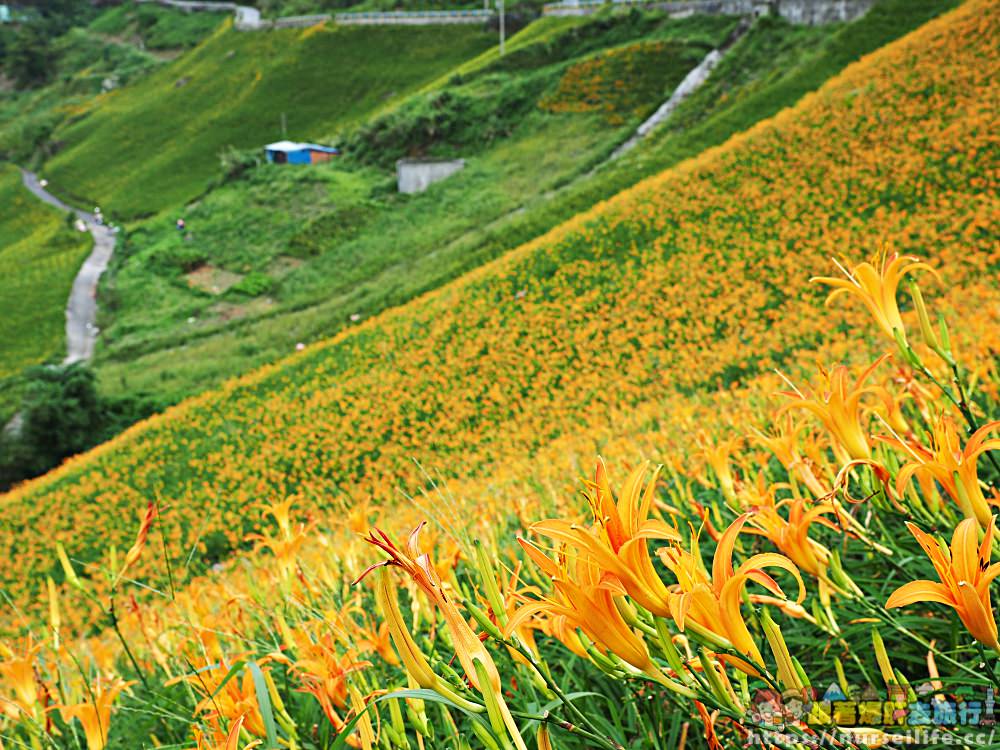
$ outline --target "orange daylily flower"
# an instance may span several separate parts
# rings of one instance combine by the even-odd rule
[[[535,545],[520,537],[518,541],[528,556],[552,581],[557,597],[548,597],[525,605],[508,621],[506,632],[511,633],[531,616],[541,613],[549,617],[562,618],[566,627],[575,631],[578,627],[592,641],[642,672],[652,675],[657,671],[643,638],[625,620],[615,601],[615,597],[626,593],[613,577],[606,576],[588,558],[576,556],[572,567],[565,561],[561,564],[549,558]]]
[[[224,719],[233,722],[243,716],[245,729],[254,736],[262,737],[267,734],[260,710],[252,675],[249,670],[244,670],[241,677],[232,677],[224,686],[220,686],[228,671],[230,665],[224,662],[208,665],[196,673],[183,678],[205,697],[196,705],[196,713],[204,712],[209,719]]]
[[[35,669],[36,657],[42,645],[34,643],[29,635],[19,653],[0,645],[0,653],[5,655],[0,664],[0,684],[13,691],[13,700],[0,696],[0,704],[11,702],[15,712],[20,711],[32,716],[36,713],[40,695],[39,684]]]
[[[807,536],[813,524],[819,524],[839,532],[844,531],[844,527],[825,517],[832,516],[838,521],[848,522],[846,514],[833,500],[811,501],[801,497],[776,500],[774,487],[761,474],[758,478],[756,492],[744,494],[744,499],[752,499],[752,505],[747,508],[750,525],[745,532],[766,537],[801,570],[813,576],[822,582],[826,581],[831,552],[823,545]]]
[[[113,678],[98,677],[91,682],[87,701],[77,704],[60,706],[60,710],[64,720],[70,723],[74,718],[79,720],[84,730],[88,750],[104,750],[107,743],[112,707],[121,692],[132,683],[124,681],[117,677]]]
[[[365,540],[390,555],[389,560],[370,566],[355,582],[359,581],[373,569],[385,566],[399,567],[405,572],[440,610],[449,629],[458,658],[472,684],[481,689],[474,665],[474,658],[482,661],[487,670],[494,690],[500,690],[500,678],[491,656],[445,590],[442,581],[429,556],[419,549],[419,534],[424,525],[423,521],[410,533],[405,550],[401,549],[381,530],[375,528]]]
[[[805,589],[798,569],[793,562],[783,555],[775,553],[762,553],[752,556],[737,568],[733,567],[732,556],[737,537],[750,516],[748,512],[737,518],[722,535],[715,552],[711,576],[705,570],[698,547],[696,536],[692,538],[692,548],[690,552],[675,546],[659,550],[660,558],[679,581],[672,589],[670,600],[671,616],[682,631],[689,627],[711,637],[723,640],[757,664],[763,664],[762,657],[746,626],[741,610],[743,592],[747,581],[755,581],[776,597],[786,598],[780,586],[762,570],[766,567],[777,567],[792,573],[799,586],[797,601],[804,601]],[[726,657],[738,668],[751,675],[757,675],[757,669],[739,658]]]
[[[611,489],[604,461],[598,461],[594,483],[589,485],[588,497],[594,517],[594,525],[588,528],[559,519],[551,519],[533,524],[531,530],[564,543],[592,561],[603,572],[617,578],[626,593],[647,610],[661,616],[669,616],[669,591],[655,570],[646,543],[651,539],[679,541],[680,537],[676,530],[661,520],[649,517],[654,500],[658,469],[643,490],[642,479],[647,470],[648,462],[642,463],[629,475],[616,502]]]
[[[349,674],[370,666],[370,662],[356,660],[351,653],[338,654],[335,646],[334,637],[329,633],[322,634],[314,641],[305,633],[296,630],[297,639],[296,648],[300,655],[293,665],[293,670],[302,682],[301,692],[309,693],[316,698],[329,721],[338,731],[344,724],[335,709],[343,709],[347,708],[348,692],[347,678]]]
[[[699,456],[713,470],[724,497],[731,502],[736,502],[736,479],[733,474],[730,462],[731,457],[739,448],[743,438],[735,438],[713,442],[705,433],[699,435],[698,442],[701,448]]]
[[[755,429],[752,439],[772,452],[788,473],[798,478],[815,497],[822,497],[829,494],[829,489],[824,486],[817,477],[810,462],[801,453],[798,446],[800,433],[804,427],[800,424],[794,424],[789,415],[784,421],[774,420],[774,433],[768,434]]]
[[[822,283],[835,288],[827,298],[827,302],[841,294],[850,294],[860,299],[868,309],[881,329],[895,341],[894,331],[898,330],[905,340],[905,332],[896,297],[899,285],[905,275],[920,270],[927,270],[937,275],[930,265],[913,256],[907,256],[894,253],[882,254],[881,263],[877,258],[878,268],[873,262],[861,262],[849,270],[837,263],[846,278],[826,277],[813,277],[810,281]]]
[[[904,584],[891,595],[885,606],[890,609],[922,601],[941,603],[953,608],[971,635],[984,645],[1000,651],[1000,644],[989,589],[991,583],[1000,573],[1000,563],[989,564],[995,530],[995,517],[990,517],[982,543],[978,541],[979,526],[976,518],[967,518],[957,525],[949,548],[939,545],[936,539],[908,521],[907,526],[927,555],[936,571],[939,581],[919,580]]]
[[[865,384],[875,370],[890,355],[883,355],[864,371],[852,385],[849,380],[849,371],[846,366],[838,365],[828,372],[821,371],[826,380],[823,388],[818,390],[808,389],[804,393],[793,385],[793,390],[780,393],[792,399],[778,410],[779,415],[792,409],[799,408],[805,409],[816,416],[852,460],[869,460],[872,456],[867,434],[863,421],[863,397],[869,394],[881,395],[883,387]]]
[[[232,725],[228,734],[224,735],[217,725],[212,727],[210,731],[212,736],[209,736],[196,728],[195,733],[197,745],[197,750],[240,750],[239,743],[240,731],[245,720],[245,716],[240,716]],[[262,744],[262,740],[255,740],[243,746],[242,750],[250,750]]]
[[[913,442],[904,443],[894,438],[879,438],[906,451],[916,459],[901,468],[897,476],[897,490],[901,495],[913,478],[936,480],[959,506],[966,518],[977,518],[981,526],[985,527],[992,517],[991,503],[984,494],[979,482],[977,471],[977,460],[982,454],[995,450],[1000,450],[1000,438],[986,439],[989,434],[1000,429],[1000,421],[993,421],[981,427],[961,446],[958,426],[950,416],[942,415],[932,425],[933,441],[930,449]]]
[[[436,606],[443,616],[458,658],[471,684],[482,693],[490,692],[497,703],[505,725],[517,750],[526,750],[513,718],[502,697],[500,675],[491,654],[463,616],[455,603],[445,590],[443,583],[428,554],[421,552],[419,545],[419,534],[425,523],[421,522],[409,535],[405,550],[399,548],[382,530],[374,529],[365,540],[388,554],[390,559],[371,566],[361,574],[355,583],[377,568],[391,566],[401,568]],[[379,584],[384,609],[392,613],[395,597],[389,590],[388,576],[383,575]],[[400,655],[409,670],[410,664],[405,649],[408,640],[404,637],[401,641],[404,647]],[[430,670],[421,654],[416,661],[420,669]],[[403,626],[395,627],[390,621],[390,631],[395,638]],[[481,678],[477,663],[481,666],[485,680]],[[395,614],[398,618],[398,607]]]

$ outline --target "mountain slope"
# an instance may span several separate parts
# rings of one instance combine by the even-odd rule
[[[350,325],[353,316],[367,317],[412,298],[520,245],[647,176],[694,155],[792,104],[852,61],[894,39],[950,6],[950,0],[883,0],[869,14],[853,23],[823,27],[794,27],[778,19],[760,19],[732,49],[701,92],[675,113],[680,126],[670,123],[623,158],[610,163],[601,162],[638,124],[632,113],[613,112],[623,122],[613,126],[601,112],[551,112],[535,102],[554,103],[562,75],[572,78],[578,62],[608,61],[604,87],[589,93],[600,99],[612,80],[632,91],[658,81],[666,93],[646,97],[650,113],[666,96],[671,82],[727,37],[737,20],[703,16],[671,21],[651,11],[573,19],[542,18],[514,37],[502,61],[490,50],[402,103],[393,112],[363,124],[349,140],[345,165],[353,159],[355,140],[363,151],[381,153],[368,142],[386,141],[392,155],[421,133],[406,120],[440,132],[431,148],[441,156],[467,156],[470,167],[426,194],[403,199],[377,187],[363,203],[364,218],[354,232],[322,231],[336,215],[315,216],[338,198],[321,190],[326,179],[291,178],[262,170],[213,192],[185,215],[193,222],[194,241],[183,247],[200,252],[207,262],[240,274],[256,271],[272,277],[268,290],[252,300],[230,293],[219,302],[157,268],[156,258],[181,244],[169,218],[144,224],[104,285],[102,303],[106,311],[97,365],[103,390],[120,396],[152,391],[174,400],[287,354],[300,342],[319,341]],[[642,77],[618,81],[607,50],[650,48],[649,42],[663,40],[671,70],[646,63]],[[311,223],[303,230],[315,255],[295,269],[273,257],[302,252],[286,228],[300,217]],[[483,142],[453,141],[455,121],[473,123],[458,135],[481,134]],[[377,185],[388,168],[384,160],[365,174]],[[299,189],[317,197],[296,204]],[[262,194],[272,199],[272,209],[256,198]],[[512,112],[510,90],[519,87]],[[490,94],[469,96],[477,88]]]
[[[68,225],[65,215],[35,198],[22,184],[20,173],[13,166],[0,164],[0,205],[4,206],[5,218],[0,224],[0,309],[6,313],[0,317],[0,339],[3,343],[3,357],[0,361],[0,422],[5,423],[16,406],[17,375],[27,366],[61,358],[65,353],[65,306],[77,269],[91,249],[91,235],[78,232]]]
[[[315,27],[303,30],[280,30],[263,33],[238,33],[227,23],[193,51],[135,85],[109,93],[95,102],[88,114],[53,134],[64,147],[46,166],[47,176],[62,195],[86,197],[121,219],[132,219],[187,202],[204,191],[220,169],[220,155],[225,148],[256,149],[282,136],[281,121],[284,115],[290,138],[317,141],[366,116],[480,52],[493,42],[493,36],[479,29],[459,26],[399,27]]]
[[[531,487],[541,492],[555,470],[570,476],[578,454],[590,458],[609,439],[628,452],[661,451],[669,433],[691,429],[701,395],[745,379],[825,342],[836,342],[867,316],[856,310],[822,311],[823,292],[806,281],[832,255],[867,256],[886,239],[941,266],[945,283],[968,286],[952,303],[963,313],[995,314],[1000,255],[992,222],[998,214],[996,120],[999,6],[975,0],[849,68],[793,109],[608,201],[505,257],[441,289],[314,348],[184,403],[4,498],[4,590],[30,615],[45,608],[34,596],[41,575],[59,576],[51,545],[61,539],[78,561],[95,560],[111,543],[126,544],[134,533],[133,512],[154,497],[171,507],[162,524],[178,571],[191,544],[208,563],[238,545],[254,524],[247,511],[258,500],[289,498],[326,520],[357,504],[392,505],[398,489],[414,490],[430,483],[421,466],[450,482],[458,502],[474,504],[484,494],[516,501]],[[652,400],[675,404],[668,420],[647,407]],[[73,617],[93,616],[82,607]]]

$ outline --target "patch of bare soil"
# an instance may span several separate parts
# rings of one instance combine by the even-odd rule
[[[303,265],[304,261],[298,258],[283,255],[276,258],[269,264],[267,271],[268,275],[276,279],[282,278]]]
[[[222,294],[243,279],[243,275],[206,264],[185,275],[187,281],[190,286],[214,295]]]
[[[223,322],[238,320],[265,312],[273,306],[274,300],[268,297],[256,299],[243,303],[218,302],[208,309],[212,315]]]

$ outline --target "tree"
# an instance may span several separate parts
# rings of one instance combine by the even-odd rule
[[[23,25],[6,52],[4,66],[7,73],[14,81],[16,86],[21,89],[44,85],[50,80],[55,71],[54,54],[50,36],[43,24],[29,23]]]

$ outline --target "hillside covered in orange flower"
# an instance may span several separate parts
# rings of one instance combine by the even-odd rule
[[[573,477],[578,455],[586,460],[614,440],[616,460],[629,461],[655,450],[670,456],[669,435],[697,433],[717,391],[731,389],[775,367],[795,368],[790,355],[834,343],[866,317],[860,309],[823,309],[824,291],[807,281],[836,255],[859,260],[890,240],[897,250],[925,257],[942,269],[943,289],[966,288],[948,299],[953,309],[995,320],[1000,268],[997,117],[1000,5],[974,0],[851,67],[795,107],[689,162],[652,178],[456,283],[381,316],[337,338],[187,402],[0,499],[6,530],[0,549],[7,561],[0,583],[12,602],[0,630],[15,631],[46,606],[38,595],[47,575],[62,578],[53,545],[60,540],[74,560],[86,563],[131,543],[138,511],[158,498],[174,576],[199,571],[237,549],[260,522],[256,503],[290,498],[324,523],[333,523],[344,508],[386,507],[442,478],[462,502],[491,503],[518,493],[497,489],[517,472],[525,479],[518,492],[543,491],[546,476]],[[652,402],[672,404],[674,413],[644,409]]]

